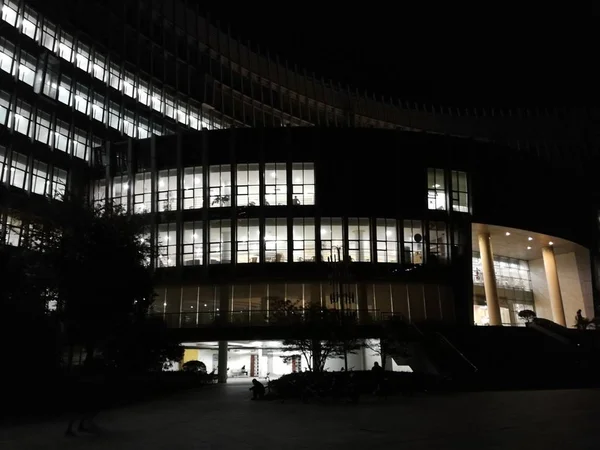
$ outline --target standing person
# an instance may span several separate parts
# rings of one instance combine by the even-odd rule
[[[383,371],[383,368],[381,367],[377,361],[375,361],[373,366],[371,370],[374,372],[379,373]]]
[[[75,423],[80,421],[76,431],[89,433],[94,431],[96,427],[94,420],[99,412],[100,406],[100,400],[103,394],[102,390],[104,386],[101,378],[92,374],[92,369],[84,366],[79,377],[72,381],[72,387],[69,391],[71,408],[70,412],[71,416],[64,436],[73,437],[77,436],[73,429]]]

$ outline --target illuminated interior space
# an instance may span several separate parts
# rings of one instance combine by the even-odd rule
[[[573,242],[548,235],[506,227],[478,224],[473,225],[472,241],[473,255],[473,289],[474,321],[476,325],[491,325],[489,298],[494,302],[494,291],[498,302],[501,324],[512,326],[524,326],[525,321],[517,316],[521,310],[533,310],[538,317],[550,320],[569,327],[574,327],[576,312],[581,309],[584,317],[593,317],[592,278],[589,250]],[[493,258],[494,277],[485,274],[485,259],[488,253],[482,246],[487,239]],[[495,282],[495,289],[485,285]]]

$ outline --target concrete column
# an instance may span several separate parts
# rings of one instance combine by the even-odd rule
[[[481,257],[484,281],[484,287],[490,325],[495,326],[501,326],[502,324],[498,297],[496,280],[493,262],[493,255],[490,236],[489,233],[480,233],[478,236],[478,240]]]
[[[227,383],[228,354],[228,341],[219,341],[218,360],[218,383]]]
[[[566,327],[566,321],[559,281],[555,256],[553,248],[549,246],[542,248],[542,254],[548,287],[551,306],[554,322]]]

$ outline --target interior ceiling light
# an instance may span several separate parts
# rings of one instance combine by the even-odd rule
[[[531,241],[534,239],[532,237],[528,237],[528,240]]]
[[[512,234],[509,232],[504,233],[507,235],[505,236],[509,236]]]
[[[554,244],[551,240],[549,243],[550,247],[551,246]]]
[[[530,250],[531,248],[531,246],[528,246],[527,249]]]

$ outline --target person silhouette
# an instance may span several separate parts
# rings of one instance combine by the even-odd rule
[[[253,395],[252,400],[262,400],[264,397],[265,392],[265,388],[263,384],[259,381],[257,379],[253,379],[252,382],[253,385],[249,390],[253,391]]]

